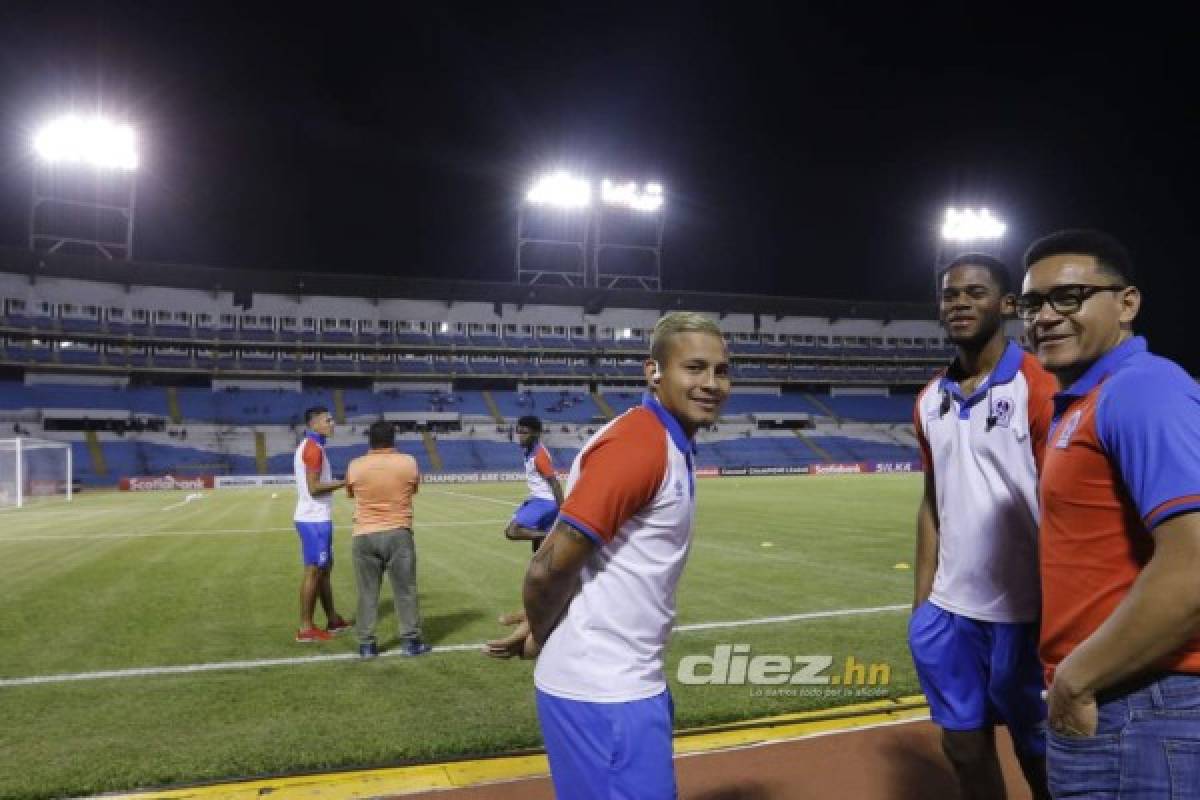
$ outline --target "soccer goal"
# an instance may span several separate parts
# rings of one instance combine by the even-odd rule
[[[59,500],[71,501],[73,493],[73,468],[71,447],[67,443],[31,438],[0,439],[0,508],[20,508],[31,504]]]

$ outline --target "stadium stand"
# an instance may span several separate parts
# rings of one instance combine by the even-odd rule
[[[831,396],[822,399],[842,419],[867,422],[890,423],[905,423],[911,421],[915,397],[912,393],[887,396],[865,396],[853,395]]]
[[[415,456],[424,471],[519,471],[522,462],[510,430],[517,416],[533,412],[547,423],[546,443],[559,469],[566,469],[590,433],[610,418],[642,402],[644,353],[654,322],[665,308],[693,308],[718,319],[729,343],[735,384],[768,390],[731,396],[717,430],[701,435],[699,464],[710,466],[789,466],[823,461],[905,461],[917,458],[910,426],[913,394],[944,363],[949,351],[930,307],[922,305],[623,290],[608,294],[580,288],[436,281],[400,282],[378,277],[339,275],[334,296],[298,295],[292,276],[282,273],[102,261],[44,253],[34,265],[29,252],[0,248],[0,427],[70,441],[77,474],[87,484],[111,484],[123,475],[167,472],[183,474],[289,473],[305,407],[324,404],[340,421],[329,451],[336,471],[364,449],[365,425],[387,414],[403,421],[399,447]],[[759,430],[755,415],[807,415],[802,432]],[[234,286],[253,299],[253,311],[233,305]],[[84,384],[114,378],[129,382],[124,388]]]

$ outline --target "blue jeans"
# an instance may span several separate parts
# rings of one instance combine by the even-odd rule
[[[1125,800],[1170,800],[1200,797],[1200,675],[1171,674],[1139,683],[1132,688],[1099,696],[1099,723],[1096,734],[1090,737],[1065,737],[1051,730],[1048,734],[1047,763],[1049,786],[1053,797]]]

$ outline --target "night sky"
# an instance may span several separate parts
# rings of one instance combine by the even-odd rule
[[[136,245],[138,258],[215,265],[511,280],[516,206],[530,179],[548,165],[567,165],[598,178],[606,174],[660,178],[669,191],[663,275],[668,288],[872,299],[930,298],[940,216],[946,205],[989,205],[1010,224],[1004,252],[1015,263],[1030,238],[1063,226],[1102,226],[1125,240],[1138,262],[1147,299],[1142,326],[1156,348],[1200,370],[1182,323],[1194,304],[1200,136],[1197,47],[1190,23],[1159,14],[1098,16],[1094,7],[1025,13],[1011,4],[962,4],[881,12],[853,3],[838,11],[756,3],[713,5],[323,4],[304,11],[299,4],[146,2],[50,3],[0,6],[0,243],[24,243],[32,127],[64,107],[129,114],[143,135]]]

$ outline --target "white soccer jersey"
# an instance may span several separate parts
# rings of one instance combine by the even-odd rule
[[[653,697],[666,689],[663,667],[665,647],[674,622],[676,587],[689,553],[695,504],[692,446],[675,419],[649,395],[642,406],[626,412],[594,435],[576,458],[571,468],[566,497],[559,518],[594,539],[597,545],[581,574],[581,588],[542,651],[534,673],[537,689],[554,696],[590,702],[625,702]]]
[[[547,478],[555,477],[555,472],[547,449],[539,441],[526,455],[524,461],[529,497],[555,501],[556,499]]]
[[[977,620],[1002,623],[1023,623],[1037,620],[1040,612],[1040,586],[1038,568],[1038,471],[1050,417],[1055,380],[1015,343],[1011,341],[991,375],[968,397],[964,397],[958,384],[946,377],[935,378],[918,396],[914,411],[914,422],[926,470],[932,471],[936,492],[936,509],[939,525],[938,564],[930,601],[945,610]]]
[[[318,471],[320,483],[332,483],[332,473],[324,447],[309,433],[300,443],[294,454],[294,472],[296,481],[297,501],[294,517],[294,521],[307,522],[323,522],[332,520],[333,494],[329,493],[314,497],[309,494],[306,473]]]

